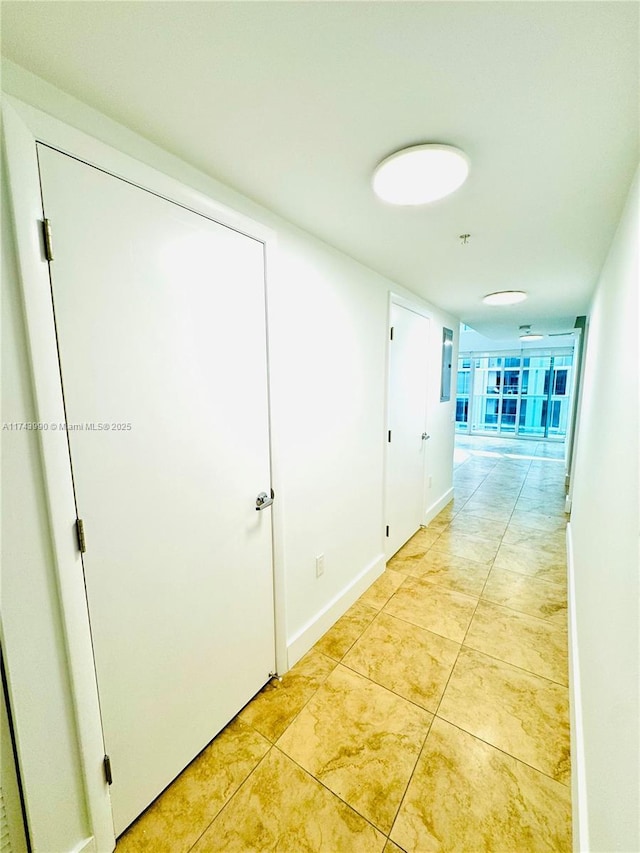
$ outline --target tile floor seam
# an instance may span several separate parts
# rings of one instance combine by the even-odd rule
[[[439,711],[456,666],[463,648],[473,648],[470,646],[466,645],[467,636],[481,600],[489,578],[494,567],[496,557],[494,557],[488,574],[479,597],[478,602],[468,626],[461,644],[461,647],[446,685],[441,697],[435,716],[439,719],[444,720],[452,725],[456,725],[445,718],[440,716]],[[560,784],[562,784],[566,787],[570,787],[570,783],[565,783],[550,776],[543,771],[530,765],[518,758],[488,742],[473,733],[468,731],[460,726],[456,726],[473,737],[486,743],[490,746],[502,752],[515,760],[525,764],[548,778],[552,779]],[[526,483],[526,477],[519,491],[512,510],[509,516],[505,530],[501,538],[501,545],[514,513],[516,510],[517,501],[519,500]],[[521,667],[516,666],[516,668],[535,676],[546,680],[568,691],[568,685],[559,683],[538,674],[529,672]],[[515,666],[515,665],[507,661],[503,661],[488,654],[487,657],[492,657],[502,663],[506,663],[510,666]],[[529,578],[530,576],[523,573],[513,572]],[[531,459],[527,471],[529,471],[533,462]],[[473,650],[482,654],[487,654],[474,649]],[[454,491],[454,498],[455,496],[455,489]]]
[[[499,552],[500,546],[499,546],[493,559],[479,595],[477,602],[468,624],[457,655],[441,696],[435,715],[438,716],[438,713],[459,659],[472,623],[480,603],[481,598],[494,565],[497,554]],[[513,509],[507,523],[507,528],[514,511]],[[504,536],[504,532],[499,542],[501,546]],[[530,468],[531,462],[527,469],[527,472]],[[454,499],[455,497],[455,486],[454,488]],[[521,488],[519,494],[521,493],[522,487]]]
[[[387,838],[391,841],[391,835],[401,809],[414,776],[416,769],[421,757],[433,725],[433,721],[437,718],[434,713],[430,722],[422,744],[418,752],[417,757],[408,779],[397,809],[393,817]]]
[[[498,571],[516,575],[520,577],[526,577],[530,580],[534,582],[539,582],[547,585],[554,586],[559,588],[564,589],[564,585],[555,581],[551,581],[545,578],[541,578],[523,574],[512,569],[505,569],[500,567],[496,567]]]
[[[379,612],[385,612],[385,614],[414,627],[421,628],[441,638],[457,644],[461,645],[463,641],[453,639],[432,629],[426,628],[422,625],[407,618],[393,614],[383,609]],[[457,592],[457,590],[449,590],[453,592]],[[474,596],[469,596],[470,598],[474,598]],[[465,595],[465,593],[461,593],[459,594]],[[444,587],[442,588],[449,589]]]
[[[566,683],[556,681],[544,675],[542,675],[512,662],[488,653],[483,650],[463,643],[460,652],[464,648],[485,656],[500,663],[506,664],[527,674],[542,679],[565,689],[568,689],[569,685]]]
[[[374,824],[370,818],[360,812],[356,807],[349,803],[342,797],[326,785],[322,780],[317,777],[302,765],[294,758],[274,744],[272,749],[275,749],[288,760],[295,764],[299,769],[325,789],[331,796],[336,798],[351,810],[364,820],[378,832],[388,839],[389,837],[387,833],[379,827]]]
[[[430,628],[425,627],[424,625],[420,625],[398,615],[385,611],[384,608],[379,611],[378,616],[382,614],[389,618],[395,619],[413,627],[434,635],[456,645],[461,645],[461,641],[454,640]],[[458,592],[455,590],[450,590],[453,592]],[[468,597],[473,598],[473,595]]]
[[[335,665],[333,668],[322,680],[314,690],[313,692],[305,702],[287,724],[285,728],[279,733],[277,737],[273,740],[247,721],[241,720],[253,728],[257,733],[261,735],[273,746],[275,746],[277,742],[282,736],[292,723],[296,720],[299,715],[304,709],[308,703],[323,685],[330,676],[340,662],[323,653],[319,652],[318,654],[321,654],[329,659],[333,664],[335,661]],[[251,703],[256,697],[260,695],[261,691],[259,691],[241,710],[236,716],[237,717],[239,716],[244,708],[251,704]],[[288,671],[289,672],[301,661],[297,661]],[[312,646],[306,654],[308,654],[314,647]],[[273,682],[273,678],[269,680]],[[263,687],[261,690],[265,688]]]
[[[482,594],[479,603],[483,603],[498,607],[540,622],[561,633],[566,633],[566,629],[547,618],[534,615],[527,612],[503,603],[487,598],[482,598]]]
[[[479,603],[480,599],[478,599],[478,602],[475,607],[464,636],[454,662],[439,700],[437,708],[434,715],[437,716],[450,682],[461,654],[465,639]]]
[[[203,831],[185,853],[189,853],[193,850],[203,837],[209,830],[215,821],[229,805],[259,767],[265,760],[275,746],[274,744],[270,744],[269,748],[256,765],[242,781],[230,797],[221,807]],[[117,853],[117,848],[114,852]]]
[[[356,638],[346,650],[343,654],[341,658],[338,659],[324,652],[321,653],[333,660],[335,660],[338,664],[342,664],[346,656],[362,637],[366,631],[376,620],[382,611],[382,610],[377,611],[371,622],[366,625]],[[334,625],[338,623],[336,622]]]
[[[343,666],[351,672],[367,680],[371,683],[387,691],[397,697],[411,704],[420,710],[429,714],[433,717],[435,717],[435,712],[421,705],[415,701],[399,693],[386,685],[382,684],[371,677],[355,669],[347,663],[341,662],[342,667]],[[429,728],[431,723],[430,721]]]
[[[405,580],[410,579],[421,582],[446,588],[455,593],[472,598],[477,598],[475,594],[458,589],[454,587],[450,587],[445,584],[441,583],[440,578],[428,576],[428,568],[420,575],[415,575],[408,572],[405,575]],[[426,559],[433,549],[435,553],[440,554],[461,562],[470,563],[478,569],[487,569],[487,576],[490,570],[487,564],[472,560],[456,555],[447,554],[447,552],[439,551],[432,546],[425,552],[424,556],[417,564],[417,566],[421,565]],[[386,606],[393,596],[383,605]],[[393,595],[395,595],[398,590],[396,590]]]
[[[273,742],[273,745],[276,746],[277,742],[291,725],[293,724],[300,714],[306,707],[312,699],[326,682],[335,669],[337,667],[334,667],[321,681],[295,715],[287,724],[283,730]],[[328,658],[333,662],[334,658]],[[339,661],[336,665],[339,665]],[[324,655],[325,657],[329,656]]]
[[[477,596],[469,592],[465,592],[457,587],[449,585],[438,578],[433,578],[422,576],[411,575],[415,580],[419,580],[423,582],[451,592],[458,593],[462,595],[465,595],[471,598],[476,598]],[[402,617],[394,617],[398,619]]]
[[[244,720],[243,721],[247,725],[254,731],[258,734],[265,738],[271,747],[275,745],[275,741],[274,741],[267,735],[262,732],[258,729],[251,723]],[[255,694],[258,695],[260,694]]]
[[[465,508],[463,506],[441,531],[444,532],[452,528],[455,522],[460,520],[460,516],[465,514]],[[482,516],[479,511],[475,511],[473,518],[479,521],[484,521],[490,523],[496,520]],[[470,514],[473,510],[466,510],[466,514]],[[429,530],[429,525],[426,525],[426,529]],[[479,535],[478,533],[473,535]]]
[[[555,778],[539,768],[508,752],[504,749],[488,741],[477,734],[466,729],[459,724],[439,715],[435,715],[434,718],[444,722],[456,728],[491,748],[538,773],[548,779],[566,788],[571,788],[571,781],[565,782]],[[433,720],[430,729],[433,725]]]
[[[510,571],[515,574],[517,574],[523,577],[528,578],[539,581],[546,581],[546,579],[538,576],[529,574],[525,572],[520,572],[516,569],[511,569],[507,570],[497,567],[502,571]],[[553,581],[547,581],[550,583],[557,584],[558,581],[551,580]],[[565,575],[566,573],[566,567],[565,569]]]
[[[478,540],[485,542],[489,545],[494,545],[498,541],[502,542],[502,537],[504,534],[501,535],[499,540],[495,537],[489,539],[485,536],[482,536],[476,533],[470,534],[458,533],[454,530],[450,531],[448,527],[445,532],[450,532],[455,535],[456,541],[460,538],[463,542],[469,539]],[[430,552],[432,549],[439,550],[436,546],[441,539],[443,534],[441,534],[434,542],[429,549]],[[478,562],[476,559],[471,562]]]

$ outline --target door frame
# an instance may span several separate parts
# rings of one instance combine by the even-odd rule
[[[264,248],[267,360],[272,487],[281,496],[278,462],[272,434],[269,327],[269,283],[277,274],[276,232],[122,152],[10,96],[4,96],[3,115],[8,186],[23,307],[36,422],[61,424],[65,421],[50,290],[49,267],[45,257],[41,226],[43,214],[36,146],[40,142],[263,243]],[[54,570],[58,584],[61,617],[63,626],[89,825],[92,835],[82,846],[83,850],[111,851],[115,845],[109,791],[103,775],[103,757],[105,753],[82,564],[72,525],[76,515],[70,462],[64,433],[39,430],[45,505],[49,521]],[[275,653],[277,673],[284,673],[287,668],[282,506],[276,498],[272,510]],[[22,682],[31,677],[37,694],[37,675],[25,671],[22,649],[26,649],[28,633],[27,614],[21,614],[23,632],[5,638],[7,647],[5,659],[9,683],[12,671],[21,672]],[[29,697],[16,695],[11,697],[18,737],[20,767],[27,791],[29,778],[36,776],[39,756],[30,754],[28,737],[20,737],[20,712]],[[13,603],[4,600],[3,609],[10,610]]]
[[[411,311],[427,319],[429,324],[428,333],[428,348],[430,345],[434,322],[433,313],[426,306],[421,304],[414,299],[410,299],[390,290],[388,295],[385,366],[385,401],[383,442],[384,446],[383,463],[383,519],[387,518],[389,464],[388,463],[389,445],[387,438],[390,423],[389,419],[391,352],[390,330],[392,323],[391,316],[394,305]],[[422,501],[420,516],[424,521],[427,504],[427,452],[425,447],[425,453],[423,461],[423,478]],[[431,371],[427,369],[426,407],[424,429],[428,434],[431,411],[430,400],[430,385]],[[382,542],[382,553],[387,554],[387,541],[383,528],[381,532]]]

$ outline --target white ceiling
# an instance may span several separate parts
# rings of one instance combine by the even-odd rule
[[[638,161],[638,3],[626,2],[340,2],[37,2],[2,3],[2,45],[4,55],[337,247],[492,336],[513,335],[522,322],[547,332],[567,329],[587,307]],[[394,209],[373,197],[369,178],[377,162],[400,147],[429,141],[453,144],[465,150],[472,162],[469,181],[453,195],[424,208]],[[488,308],[479,301],[486,292],[515,288],[529,291],[529,301],[511,308]],[[465,247],[457,237],[464,232],[472,235]]]

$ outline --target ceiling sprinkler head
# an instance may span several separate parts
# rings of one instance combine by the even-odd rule
[[[464,245],[468,244],[469,241],[471,236],[469,233],[467,233],[459,235],[459,238],[462,244]]]

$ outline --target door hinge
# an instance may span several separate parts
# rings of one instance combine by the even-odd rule
[[[112,772],[111,763],[109,755],[105,754],[104,757],[103,762],[105,778],[107,784],[112,785],[113,781],[113,777]]]
[[[390,444],[391,440],[391,430],[389,430],[388,433],[388,441]]]
[[[50,220],[45,218],[42,222],[42,226],[45,256],[47,261],[51,261],[54,259],[53,252],[51,228]]]
[[[387,538],[389,537],[389,533],[390,529],[388,524],[386,527],[386,536]]]
[[[394,338],[394,327],[390,327],[390,340],[393,340]]]
[[[77,518],[76,523],[76,530],[78,546],[81,553],[86,553],[86,541],[84,525],[83,519]]]

